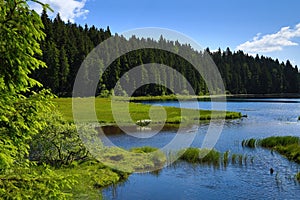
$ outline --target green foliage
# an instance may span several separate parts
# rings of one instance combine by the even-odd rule
[[[52,103],[49,99],[53,96],[46,89],[39,92],[34,92],[33,87],[38,90],[41,84],[29,76],[32,72],[40,67],[44,67],[45,63],[38,59],[42,52],[40,48],[39,44],[45,35],[42,30],[43,25],[39,15],[34,11],[30,10],[25,0],[16,0],[6,1],[0,0],[0,138],[0,199],[65,199],[71,195],[61,191],[66,187],[70,187],[74,182],[72,177],[58,175],[46,165],[36,166],[28,160],[30,146],[29,144],[33,137],[47,126],[44,113],[50,113]]]
[[[50,106],[51,102],[47,101],[49,94],[45,91],[38,94],[34,93],[30,97],[26,97],[22,95],[10,95],[9,97],[4,94],[0,95],[4,98],[0,98],[0,131],[1,135],[0,146],[1,144],[0,153],[0,168],[3,170],[12,166],[16,164],[24,164],[24,158],[28,156],[29,146],[29,142],[32,138],[37,133],[47,125],[42,116],[42,113],[46,112],[50,112]]]
[[[64,192],[73,186],[77,182],[71,175],[63,174],[58,174],[45,165],[43,166],[32,166],[29,168],[15,168],[9,172],[4,174],[0,174],[0,198],[3,199],[69,199],[72,195],[72,193]]]
[[[82,161],[87,158],[88,158],[89,154],[87,150],[83,144],[79,136],[75,125],[65,122],[59,113],[53,109],[51,113],[44,114],[45,121],[47,125],[36,135],[33,138],[31,143],[30,154],[30,159],[42,163],[46,163],[56,167],[64,165],[68,166],[75,161]]]
[[[50,94],[46,90],[39,93],[31,92],[30,88],[34,86],[39,86],[40,84],[28,76],[32,71],[40,67],[44,67],[45,63],[37,59],[35,55],[41,55],[42,52],[39,46],[39,42],[45,37],[42,31],[43,25],[39,16],[36,12],[30,10],[25,1],[18,0],[12,1],[0,1],[1,6],[0,13],[0,105],[0,132],[1,136],[0,143],[0,170],[2,171],[9,168],[13,165],[23,163],[24,157],[28,156],[29,147],[28,142],[32,136],[36,134],[45,126],[45,122],[40,117],[40,113],[46,112],[50,111],[48,105],[50,104],[47,100]]]
[[[15,94],[19,92],[23,92],[28,91],[28,88],[36,85],[40,85],[37,81],[29,77],[29,74],[34,70],[40,67],[45,67],[45,63],[33,56],[42,54],[39,43],[45,36],[42,30],[43,26],[39,15],[30,9],[24,0],[5,1],[1,0],[0,3],[0,58],[1,62],[0,75],[0,85],[4,84],[6,88],[0,88],[0,89]]]

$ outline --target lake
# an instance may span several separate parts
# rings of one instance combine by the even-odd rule
[[[243,139],[256,138],[264,138],[270,136],[281,136],[288,135],[299,136],[300,124],[298,117],[300,114],[300,99],[236,99],[232,98],[227,101],[227,110],[241,112],[249,117],[236,120],[229,120],[225,122],[222,132],[214,148],[220,152],[224,152],[228,150],[232,153],[238,153],[253,159],[253,162],[246,162],[242,165],[230,164],[226,167],[216,168],[210,166],[194,165],[182,162],[175,165],[164,168],[158,173],[132,174],[126,182],[117,185],[113,187],[107,188],[102,191],[104,199],[218,199],[222,198],[229,199],[299,199],[300,191],[300,184],[294,179],[294,175],[300,170],[300,165],[289,161],[278,154],[265,149],[258,148],[254,149],[244,148],[240,145]],[[176,130],[164,130],[154,136],[154,130],[132,130],[132,134],[128,135],[117,131],[113,134],[108,135],[109,139],[116,145],[127,149],[138,146],[147,146],[162,147],[170,142],[174,137]],[[168,101],[164,102],[143,102],[147,104],[190,108],[194,108],[197,103],[201,109],[211,109],[211,103],[206,101],[193,102],[189,101],[179,103],[175,101]],[[193,142],[190,146],[197,147],[201,147],[208,128],[208,124],[204,123],[193,129],[197,131]],[[269,171],[271,167],[275,170],[272,175]],[[140,137],[133,137],[134,133]]]

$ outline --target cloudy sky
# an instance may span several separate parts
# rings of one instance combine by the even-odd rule
[[[300,4],[300,0],[273,1],[275,0],[251,0],[247,1],[229,0],[209,0],[204,1],[200,0],[186,0],[182,1],[170,0],[104,0],[40,0],[49,4],[56,11],[52,15],[59,11],[63,20],[69,20],[78,24],[83,24],[94,25],[100,28],[105,28],[109,26],[112,33],[121,33],[128,30],[145,27],[158,27],[170,29],[180,32],[190,37],[203,47],[209,47],[212,51],[218,48],[225,49],[228,47],[233,50],[242,50],[250,54],[260,54],[278,59],[285,62],[288,58],[294,64],[300,65],[300,16],[299,12]],[[37,10],[40,8],[31,6]]]

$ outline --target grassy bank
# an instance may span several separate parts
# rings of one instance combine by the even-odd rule
[[[125,181],[129,175],[129,174],[113,170],[107,167],[95,160],[87,161],[83,163],[79,164],[73,164],[72,166],[64,168],[55,169],[56,174],[63,175],[67,174],[74,179],[74,186],[64,188],[65,192],[71,194],[70,199],[102,199],[102,195],[101,188],[109,186],[117,183],[121,181]]]
[[[68,174],[69,177],[73,179],[74,184],[70,187],[65,187],[63,191],[71,195],[72,199],[101,199],[101,189],[105,187],[125,181],[132,172],[137,171],[141,171],[141,172],[161,169],[164,165],[166,161],[166,158],[164,154],[156,148],[146,146],[142,147],[133,148],[128,151],[122,149],[110,148],[105,150],[99,159],[104,162],[100,162],[91,158],[90,160],[81,162],[75,162],[68,166],[53,169],[58,176]],[[111,168],[114,164],[116,168]]]
[[[183,109],[172,107],[164,107],[166,114],[166,124],[178,124],[182,122],[193,123],[198,120],[206,120],[224,118],[224,114],[226,119],[236,119],[242,117],[241,113],[237,112],[231,112],[217,111],[212,115],[211,111],[206,110],[194,111],[196,110]],[[163,115],[162,108],[143,104],[130,102],[129,104],[130,116],[135,123],[137,120],[150,119],[149,113],[153,115],[152,123],[160,123]],[[98,122],[105,124],[112,124],[116,123],[116,122],[112,113],[111,103],[111,99],[105,98],[95,98],[95,109],[97,116]],[[67,121],[73,122],[72,103],[72,98],[58,98],[53,100],[56,103],[59,110]],[[121,101],[114,101],[114,109],[118,111],[118,115],[121,116],[126,113],[127,111],[125,106],[127,102]],[[81,111],[83,116],[88,116],[89,110],[86,109],[85,101],[83,98],[82,100],[83,103],[79,105]],[[124,116],[123,120],[124,123],[128,123],[132,121]],[[86,119],[87,121],[92,120],[87,117]],[[88,102],[87,98],[86,102]]]
[[[258,146],[270,149],[276,151],[290,160],[294,161],[300,164],[300,141],[299,137],[291,136],[272,136],[274,137],[270,137],[263,139],[253,139],[244,140],[242,143],[243,146],[246,147],[254,148]]]

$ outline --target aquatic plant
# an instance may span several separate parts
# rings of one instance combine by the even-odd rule
[[[243,156],[242,155],[238,155],[239,164],[242,165],[243,163]]]
[[[214,149],[205,149],[193,148],[191,147],[180,151],[179,154],[180,155],[179,160],[184,161],[195,164],[197,163],[202,164],[213,165],[214,167],[218,167],[222,165],[225,167],[228,165],[230,160],[232,164],[236,164],[237,158],[239,158],[239,164],[242,165],[243,163],[243,159],[246,161],[244,161],[246,164],[247,156],[236,154],[232,154],[232,156],[230,156],[230,152],[228,151],[224,152],[223,154]]]
[[[228,164],[229,156],[229,151],[226,151],[223,155],[223,162],[225,166]]]
[[[238,156],[237,154],[232,154],[231,159],[232,164],[235,164]]]
[[[206,149],[192,148],[192,147],[183,150],[179,152],[179,154],[183,154],[178,158],[181,160],[183,160],[190,163],[205,163],[210,164],[214,163],[215,164],[219,164],[220,162],[220,152],[217,151],[213,149]],[[184,153],[181,152],[184,151]]]
[[[300,173],[299,171],[296,175],[296,178],[299,182],[300,180]]]
[[[257,140],[252,138],[251,139],[247,139],[242,141],[242,146],[244,147],[255,148],[256,146],[256,144]]]

